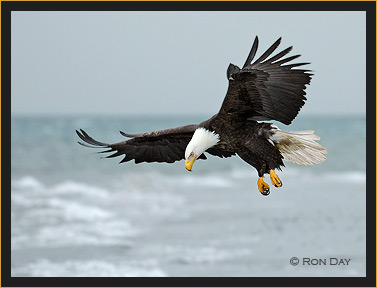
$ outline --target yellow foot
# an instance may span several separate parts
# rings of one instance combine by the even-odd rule
[[[270,171],[270,176],[272,184],[276,187],[280,187],[282,186],[282,182],[279,178],[278,176],[272,168]]]
[[[263,177],[259,177],[258,180],[258,188],[261,194],[265,196],[269,195],[270,193],[269,185],[263,181]]]

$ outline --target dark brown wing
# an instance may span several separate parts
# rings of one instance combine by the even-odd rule
[[[186,125],[186,126],[140,134],[128,134],[121,132],[122,135],[126,137],[132,137],[132,139],[113,144],[110,144],[99,142],[90,137],[84,130],[80,129],[80,132],[76,130],[77,135],[87,144],[79,142],[78,143],[84,146],[94,148],[94,147],[111,148],[100,153],[115,152],[105,158],[109,158],[124,155],[124,157],[120,163],[126,162],[134,159],[135,163],[148,162],[163,162],[172,163],[185,158],[185,149],[198,125]],[[203,159],[207,159],[203,153],[200,158]]]
[[[95,148],[111,148],[99,153],[105,153],[116,152],[106,157],[107,158],[111,158],[124,155],[124,158],[119,162],[121,163],[133,160],[137,163],[148,162],[163,162],[172,163],[181,160],[185,158],[185,149],[199,125],[185,125],[185,126],[139,134],[129,134],[119,131],[122,135],[131,139],[117,143],[111,144],[100,142],[89,136],[84,130],[76,131],[77,135],[86,143],[78,142],[78,143],[86,147]],[[220,157],[229,157],[235,154],[224,147],[220,144],[208,149],[206,152],[212,155]],[[200,159],[208,159],[204,153],[198,157]],[[200,125],[209,123],[209,120],[202,122]]]
[[[227,94],[220,110],[219,115],[243,116],[253,120],[277,120],[287,125],[292,122],[305,102],[305,87],[310,83],[311,77],[309,70],[295,69],[291,69],[308,63],[300,63],[285,65],[284,64],[300,56],[297,55],[282,59],[281,58],[291,51],[292,47],[286,49],[272,57],[267,59],[275,50],[281,42],[281,37],[264,53],[255,62],[251,63],[256,53],[258,45],[258,38],[256,37],[254,43],[247,59],[242,69],[232,64],[229,65],[227,72],[229,83]]]

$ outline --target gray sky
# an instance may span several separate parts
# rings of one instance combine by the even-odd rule
[[[12,12],[12,114],[119,114],[123,115],[148,114],[215,114],[220,107],[227,90],[226,70],[230,62],[242,66],[249,52],[255,36],[259,37],[259,55],[281,36],[283,41],[277,52],[289,46],[294,46],[292,53],[303,55],[295,61],[311,62],[310,68],[315,74],[307,91],[308,100],[300,113],[310,114],[365,114],[366,43],[365,12]]]

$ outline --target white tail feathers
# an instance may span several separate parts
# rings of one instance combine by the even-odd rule
[[[327,159],[323,154],[328,154],[325,148],[315,141],[320,140],[320,136],[314,135],[314,130],[296,131],[283,131],[279,129],[275,126],[272,127],[276,128],[271,130],[272,134],[270,137],[270,139],[276,146],[283,156],[285,161],[302,165],[308,165],[319,164]]]

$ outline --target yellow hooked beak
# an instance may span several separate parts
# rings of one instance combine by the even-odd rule
[[[195,154],[194,156],[190,157],[187,160],[186,158],[185,165],[186,169],[189,171],[193,170],[192,169],[192,167],[197,157]]]

